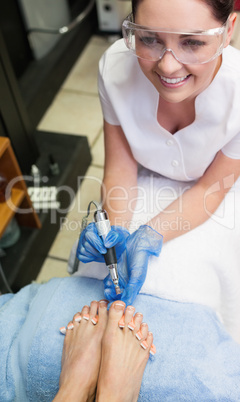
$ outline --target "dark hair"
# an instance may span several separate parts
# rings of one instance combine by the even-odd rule
[[[142,0],[132,0],[132,9],[133,17],[135,17],[137,9],[138,6],[141,1]]]
[[[212,10],[213,15],[215,19],[222,22],[223,23],[225,23],[231,12],[233,12],[234,8],[234,4],[235,0],[200,0],[203,2],[207,4]],[[133,16],[135,17],[137,10],[138,5],[144,0],[132,0],[132,6]]]

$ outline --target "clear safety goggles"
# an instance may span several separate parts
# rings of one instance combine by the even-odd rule
[[[221,27],[203,31],[197,30],[187,32],[185,31],[174,31],[167,29],[150,28],[133,23],[133,15],[131,14],[123,21],[122,28],[123,38],[128,49],[129,49],[139,58],[151,61],[160,61],[166,52],[170,52],[174,56],[176,60],[183,64],[203,64],[211,61],[222,53],[227,33],[228,21]]]

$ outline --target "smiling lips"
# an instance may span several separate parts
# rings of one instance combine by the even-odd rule
[[[159,77],[161,82],[164,84],[162,85],[170,86],[168,85],[174,86],[172,85],[176,86],[176,84],[180,84],[184,82],[184,81],[190,77],[190,74],[187,75],[183,77],[177,78],[169,78],[162,76],[158,74]]]

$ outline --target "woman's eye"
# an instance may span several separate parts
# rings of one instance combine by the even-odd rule
[[[195,47],[195,49],[205,46],[205,42],[199,40],[193,39],[187,39],[185,40],[181,43],[182,47],[190,48],[194,49]]]
[[[141,42],[145,43],[144,44],[148,45],[148,46],[157,44],[157,39],[153,37],[149,36],[143,36],[141,37],[140,38]]]

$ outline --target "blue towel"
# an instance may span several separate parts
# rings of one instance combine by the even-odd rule
[[[174,302],[142,294],[137,297],[135,304],[136,310],[142,312],[154,336],[157,354],[149,359],[145,370],[139,397],[139,401],[145,402],[150,401],[177,402],[185,401],[194,402],[205,401],[230,402],[240,401],[240,346],[226,332],[213,311],[206,307],[195,304]],[[25,401],[44,402],[52,401],[58,389],[58,383],[61,366],[61,358],[64,336],[60,334],[59,327],[67,324],[75,313],[91,301],[103,298],[103,284],[100,280],[80,277],[54,279],[43,285],[29,285],[13,296],[0,296],[0,401]]]

